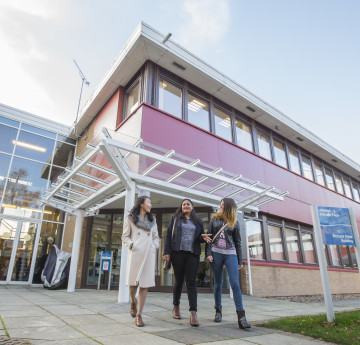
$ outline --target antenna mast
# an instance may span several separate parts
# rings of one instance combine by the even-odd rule
[[[82,80],[81,88],[80,93],[77,112],[76,118],[74,122],[75,126],[77,123],[80,106],[82,94],[83,86],[84,84],[88,86],[90,83],[86,78],[75,60],[74,58],[73,60],[78,70],[80,76]]]

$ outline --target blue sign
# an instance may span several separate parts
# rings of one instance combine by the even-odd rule
[[[351,222],[349,210],[346,208],[342,208],[326,207],[318,206],[317,209],[319,217],[320,225],[321,230],[324,244],[333,245],[340,245],[355,246],[355,242]]]
[[[111,259],[103,259],[101,263],[101,271],[110,271],[111,261]]]
[[[102,251],[102,255],[103,259],[105,257],[111,257],[112,256],[112,252],[110,251]]]

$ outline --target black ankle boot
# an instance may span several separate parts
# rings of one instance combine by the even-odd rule
[[[245,317],[245,311],[243,310],[238,310],[235,312],[237,312],[239,328],[245,329],[246,328],[251,328],[251,326],[247,321]]]
[[[214,309],[216,310],[215,319],[214,317],[214,322],[221,322],[222,318],[222,309],[221,305],[220,307],[216,307],[215,305]]]

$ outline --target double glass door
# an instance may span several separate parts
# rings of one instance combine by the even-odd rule
[[[23,220],[0,217],[0,283],[5,283],[20,282],[29,283],[34,269],[33,255],[35,250],[36,239],[38,224],[39,223],[28,220]]]

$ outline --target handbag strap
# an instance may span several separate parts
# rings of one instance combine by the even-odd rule
[[[216,234],[212,240],[213,242],[215,238],[226,228],[227,224],[228,223],[224,224]]]

